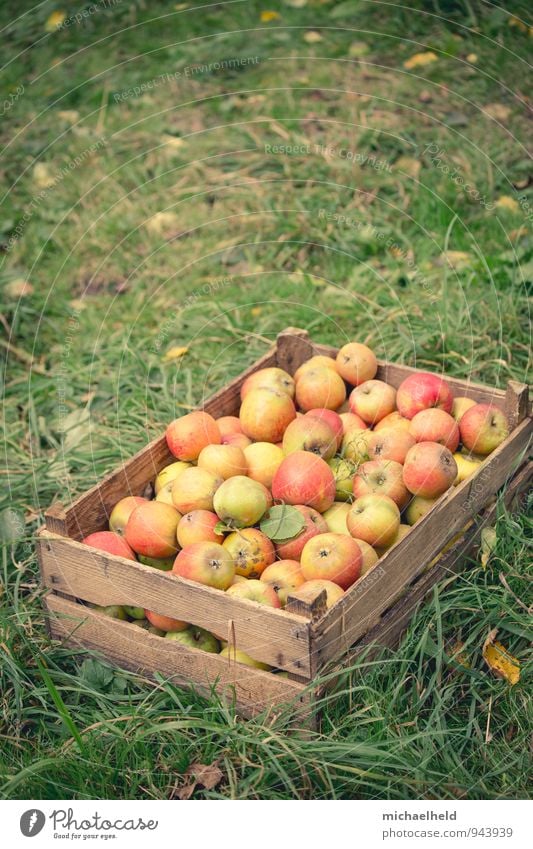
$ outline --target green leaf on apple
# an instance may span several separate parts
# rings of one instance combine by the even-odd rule
[[[273,506],[265,517],[260,521],[260,530],[273,541],[280,542],[291,539],[298,535],[303,529],[305,525],[305,520],[301,513],[292,506],[283,504]]]
[[[225,522],[221,520],[215,525],[214,530],[214,534],[222,534],[231,532],[235,530],[235,528],[226,524]]]

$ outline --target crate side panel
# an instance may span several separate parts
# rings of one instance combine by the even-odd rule
[[[345,595],[314,627],[313,639],[319,668],[348,650],[352,644],[376,624],[377,617],[391,606],[407,585],[413,581],[451,538],[463,529],[467,522],[481,510],[495,493],[507,482],[516,470],[516,464],[531,443],[532,426],[529,418],[517,428],[480,468],[474,475],[452,490],[446,492],[427,515],[414,526],[409,534],[382,557],[369,577],[361,579]]]
[[[297,710],[306,707],[308,699],[304,686],[276,675],[246,667],[216,655],[188,648],[176,642],[156,636],[132,624],[113,620],[95,611],[50,593],[44,601],[50,615],[50,629],[53,637],[74,646],[98,651],[113,663],[151,678],[158,672],[179,686],[192,686],[206,695],[214,688],[231,703],[235,694],[238,709],[244,716],[252,716],[270,707],[274,714],[278,704],[294,702]]]
[[[236,646],[259,660],[303,677],[310,677],[310,625],[306,618],[252,602],[233,598],[223,592],[182,579],[174,575],[90,548],[72,540],[42,532],[39,536],[40,558],[44,584],[52,590],[102,606],[119,605],[139,606],[170,617],[204,627],[224,640],[234,632]]]

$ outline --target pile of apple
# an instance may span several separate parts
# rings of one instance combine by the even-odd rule
[[[198,410],[175,420],[166,429],[167,444],[176,461],[163,468],[154,480],[155,500],[134,496],[125,497],[111,510],[109,530],[89,535],[85,543],[225,592],[231,596],[276,608],[284,608],[289,595],[305,587],[324,588],[329,608],[378,561],[385,551],[403,538],[444,492],[473,473],[486,456],[506,438],[510,429],[500,408],[453,395],[446,379],[421,371],[406,378],[397,390],[375,377],[378,366],[374,353],[365,345],[353,341],[341,348],[336,358],[315,355],[298,368],[293,378],[281,368],[267,368],[251,374],[242,385],[240,415],[218,418]],[[108,609],[109,614],[134,620],[159,634],[210,651],[220,651],[222,635],[213,635],[200,628],[139,608]],[[268,668],[239,651],[230,653],[238,661],[262,668]]]

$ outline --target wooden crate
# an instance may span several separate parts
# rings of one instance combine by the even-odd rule
[[[285,610],[271,609],[89,547],[78,542],[86,535],[106,528],[110,509],[123,496],[143,494],[158,472],[173,459],[162,435],[66,508],[56,503],[45,513],[46,525],[39,533],[38,550],[51,636],[67,643],[93,649],[117,665],[153,677],[158,672],[181,685],[192,685],[201,692],[217,691],[235,702],[240,715],[251,716],[267,708],[274,714],[286,702],[309,715],[314,695],[313,678],[347,654],[375,644],[395,646],[415,609],[436,581],[456,570],[478,540],[481,529],[493,514],[485,509],[504,485],[508,500],[525,490],[531,479],[531,466],[526,463],[533,431],[526,386],[510,380],[505,391],[447,377],[454,393],[482,402],[492,402],[505,410],[512,432],[469,479],[445,493],[402,541],[395,545],[327,611],[323,594],[296,593]],[[227,637],[231,644],[288,675],[264,672],[160,638],[132,624],[111,619],[83,604],[141,606],[174,618],[188,621]],[[313,354],[336,355],[336,348],[311,343],[305,331],[290,327],[278,336],[276,345],[246,371],[200,406],[216,418],[237,413],[240,401],[239,390],[246,376],[262,368],[276,365],[292,373]],[[377,377],[397,387],[416,368],[380,362]]]

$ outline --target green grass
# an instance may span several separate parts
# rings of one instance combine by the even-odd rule
[[[0,783],[3,798],[167,798],[180,787],[189,764],[217,762],[224,777],[213,791],[195,790],[195,797],[272,798],[522,798],[528,794],[526,754],[531,721],[528,699],[528,604],[531,525],[525,515],[500,513],[496,551],[485,570],[474,560],[464,573],[442,583],[414,619],[400,649],[347,671],[335,695],[325,703],[322,733],[303,737],[290,731],[289,712],[243,724],[228,706],[97,664],[46,639],[32,538],[51,500],[70,501],[159,433],[169,419],[193,406],[262,354],[280,329],[291,324],[308,328],[315,339],[336,345],[353,338],[370,343],[382,357],[502,386],[508,378],[528,380],[533,247],[530,226],[533,195],[527,184],[528,33],[508,19],[527,20],[527,3],[514,2],[501,9],[482,3],[445,2],[406,4],[312,2],[297,10],[284,2],[216,4],[200,11],[126,0],[54,33],[44,31],[55,4],[3,3],[3,90],[14,95],[0,122],[2,336],[5,461],[0,507],[13,509],[11,528],[2,527]],[[481,656],[483,642],[491,629],[521,664],[521,681],[513,687],[490,674]],[[260,61],[185,77],[185,67],[252,57]],[[126,90],[179,70],[181,76],[134,97],[116,98]],[[426,50],[439,57],[431,64],[408,72],[402,62]],[[179,363],[163,363],[163,354],[174,344],[190,348]],[[174,216],[159,233],[146,222],[161,210]],[[269,153],[266,145],[304,145],[305,153]],[[43,191],[35,164],[43,163],[55,184]],[[34,291],[20,298],[8,284],[28,279]],[[453,660],[457,642],[464,642],[468,668]],[[262,24],[260,11],[276,10],[281,18]],[[323,40],[310,43],[304,35],[319,31]]]

